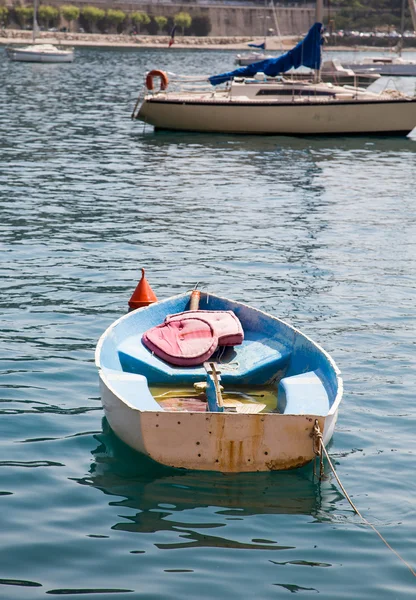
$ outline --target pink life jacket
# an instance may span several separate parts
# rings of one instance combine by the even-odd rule
[[[232,311],[213,311],[198,310],[189,311],[167,316],[163,324],[153,327],[143,334],[142,339],[143,344],[156,355],[171,364],[182,366],[190,366],[199,365],[210,358],[218,346],[232,346],[242,344],[244,335],[240,321]]]

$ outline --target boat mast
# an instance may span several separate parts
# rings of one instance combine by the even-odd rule
[[[404,32],[405,14],[405,10],[406,0],[402,0],[401,11],[401,15],[400,34],[401,36],[398,43],[398,55],[401,56],[402,50],[404,43]]]
[[[273,0],[271,0],[270,5],[272,9],[275,27],[276,29],[276,33],[279,39],[280,44],[282,52],[284,51],[284,47],[280,30],[277,17],[276,8]]]
[[[323,0],[316,0],[315,13],[315,22],[320,22],[323,26],[323,19],[324,5]],[[315,82],[319,82],[321,78],[320,71],[320,69],[317,69],[314,76]]]
[[[412,19],[413,27],[413,28],[416,32],[416,1],[414,0],[409,0],[409,7]]]
[[[315,14],[315,21],[318,22],[323,23],[323,0],[318,0],[316,1]]]
[[[39,28],[38,29],[37,16],[38,4],[38,0],[34,0],[33,15],[32,39],[32,43],[35,43],[36,38]]]

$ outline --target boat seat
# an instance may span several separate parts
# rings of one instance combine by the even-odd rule
[[[191,310],[167,316],[164,322],[147,330],[142,337],[142,341],[149,350],[170,364],[181,366],[189,366],[200,365],[211,357],[219,346],[232,346],[241,344],[244,338],[242,327],[240,322],[233,311]]]
[[[242,344],[233,348],[231,352],[218,357],[213,356],[211,360],[216,360],[221,370],[221,382],[225,385],[232,383],[258,385],[264,385],[283,375],[287,367],[290,356],[290,349],[275,339],[268,338],[266,334],[252,331],[245,331],[245,338]],[[205,381],[206,375],[203,365],[187,367],[171,365],[155,355],[144,346],[139,335],[133,335],[121,342],[118,347],[118,354],[122,369],[130,373],[137,373],[145,376],[150,384],[190,384],[200,381]]]
[[[329,397],[322,381],[316,371],[310,371],[305,373],[293,376],[285,377],[279,382],[278,389],[278,404],[279,412],[286,414],[312,414],[322,416],[326,416],[330,408]]]
[[[141,410],[156,411],[162,411],[164,410],[153,397],[150,392],[148,387],[146,378],[141,375],[123,372],[111,369],[103,368],[102,373],[110,387],[124,400],[133,407]]]

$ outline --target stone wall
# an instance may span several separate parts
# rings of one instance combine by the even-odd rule
[[[264,36],[266,30],[273,29],[273,35],[277,35],[280,31],[281,36],[290,35],[303,35],[315,21],[315,8],[314,3],[300,7],[291,8],[276,6],[275,11],[270,8],[266,9],[259,5],[244,5],[236,0],[235,4],[217,5],[213,2],[208,4],[209,0],[201,4],[163,0],[152,1],[148,0],[113,1],[107,0],[44,0],[44,4],[57,6],[71,4],[80,7],[91,5],[105,10],[109,8],[120,9],[126,12],[142,11],[152,16],[162,15],[168,17],[172,17],[179,12],[188,12],[191,16],[200,15],[205,15],[209,17],[212,27],[210,36],[239,36],[260,37]],[[15,0],[6,0],[6,5],[12,6]],[[276,23],[275,14],[277,19],[277,28]]]
[[[314,22],[315,10],[308,8],[276,8],[277,26],[274,15],[272,10],[258,7],[232,6],[223,7],[212,6],[208,7],[195,7],[194,12],[187,7],[188,14],[203,14],[209,17],[212,27],[210,35],[215,36],[251,36],[260,37],[264,35],[266,30],[273,29],[275,36],[280,31],[280,35],[299,35],[305,33]],[[183,5],[171,6],[164,11],[164,16],[171,16],[184,9]],[[155,14],[155,6],[149,5],[146,11],[150,14]]]

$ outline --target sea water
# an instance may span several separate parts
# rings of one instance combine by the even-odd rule
[[[249,137],[153,132],[152,128],[129,119],[146,71],[158,67],[170,72],[209,75],[233,68],[232,51],[172,50],[76,49],[75,63],[58,65],[11,63],[1,49],[0,70],[1,417],[0,422],[0,598],[7,600],[35,600],[52,596],[156,600],[197,599],[272,599],[290,597],[337,599],[410,599],[416,596],[416,580],[409,570],[354,513],[327,466],[325,481],[314,481],[312,466],[288,472],[227,475],[183,471],[162,467],[132,451],[116,438],[103,417],[93,350],[100,335],[126,308],[143,266],[152,287],[160,299],[195,287],[245,302],[288,321],[318,342],[332,355],[342,371],[345,391],[333,440],[328,450],[338,475],[359,510],[411,567],[416,568],[415,382],[416,137],[333,138]],[[415,79],[392,82],[413,92]]]

